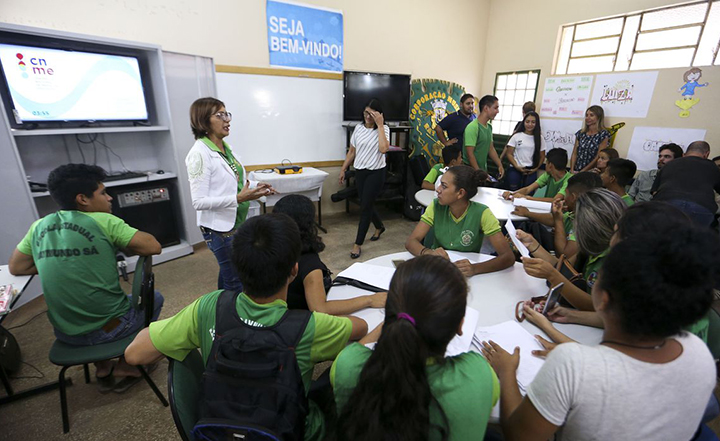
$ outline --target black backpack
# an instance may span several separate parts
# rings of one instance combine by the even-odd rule
[[[308,412],[308,403],[302,378],[295,352],[311,315],[308,310],[289,310],[275,325],[268,327],[256,327],[245,323],[237,314],[236,307],[237,293],[226,290],[220,294],[217,304],[215,337],[201,384],[202,393],[199,414],[199,420],[193,430],[195,440],[302,440],[304,436],[305,419]]]

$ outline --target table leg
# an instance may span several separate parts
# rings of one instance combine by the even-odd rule
[[[322,202],[321,197],[320,195],[318,202],[318,221],[316,224],[320,230],[327,234],[327,230],[322,225]]]

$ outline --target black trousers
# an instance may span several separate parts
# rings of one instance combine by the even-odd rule
[[[382,228],[383,223],[374,207],[375,201],[381,192],[385,181],[386,171],[385,167],[377,170],[361,169],[357,169],[355,177],[356,184],[360,201],[360,207],[361,211],[355,244],[359,245],[363,245],[371,220],[376,229]]]

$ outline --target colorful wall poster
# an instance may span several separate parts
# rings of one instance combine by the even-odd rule
[[[545,140],[546,147],[546,151],[556,148],[564,148],[568,153],[568,159],[570,159],[575,142],[575,134],[582,129],[583,120],[577,119],[573,120],[563,119],[555,119],[541,118],[541,127],[542,135]]]
[[[270,65],[289,68],[296,68],[339,72],[343,72],[343,15],[341,11],[277,0],[267,0],[266,8]]]
[[[637,166],[638,170],[649,170],[657,168],[657,162],[659,150],[662,145],[669,143],[675,143],[682,147],[684,151],[692,141],[704,140],[707,131],[703,129],[688,129],[657,127],[635,127],[628,151],[627,158],[635,162]]]
[[[549,117],[570,118],[579,118],[583,117],[588,106],[593,77],[590,74],[585,76],[563,77],[551,77],[546,79],[543,91],[542,101],[540,111],[541,116]]]
[[[649,108],[658,74],[657,70],[645,72],[628,72],[597,75],[591,101],[591,105],[599,105],[603,108],[606,117],[616,117],[645,118]]]

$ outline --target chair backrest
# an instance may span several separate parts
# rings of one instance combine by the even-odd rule
[[[132,299],[132,307],[136,309],[144,309],[145,315],[145,325],[147,328],[152,320],[152,316],[154,309],[154,275],[152,271],[152,256],[139,256],[135,269],[133,280]]]
[[[430,170],[427,160],[422,154],[412,157],[408,163],[412,174],[415,185],[421,186],[423,180]]]
[[[201,379],[205,368],[201,354],[197,349],[193,349],[182,362],[173,359],[169,359],[168,382],[168,387],[171,411],[177,429],[183,441],[193,441],[192,431],[199,417],[199,405],[201,394]]]

